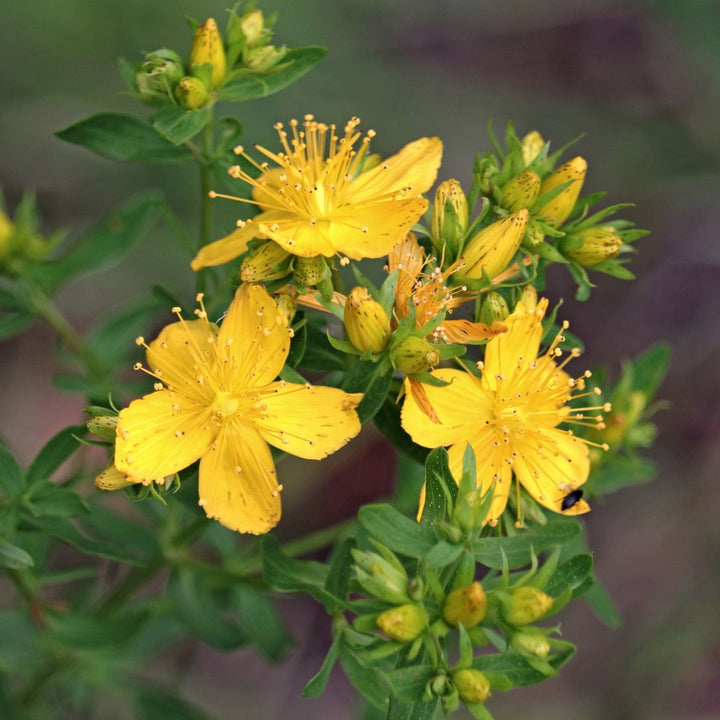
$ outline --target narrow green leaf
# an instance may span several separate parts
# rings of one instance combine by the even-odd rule
[[[358,516],[360,524],[372,535],[390,549],[407,556],[417,558],[424,558],[435,544],[436,540],[433,532],[429,527],[420,524],[404,516],[389,504],[376,504],[364,506],[360,510]]]
[[[83,425],[75,425],[62,429],[46,443],[29,467],[26,474],[26,481],[30,487],[38,482],[48,480],[58,468],[79,446],[78,438],[84,437],[87,433],[87,428]]]
[[[437,673],[434,666],[430,664],[417,664],[384,672],[388,684],[394,696],[406,703],[414,703],[422,700],[429,680]]]
[[[455,501],[458,491],[458,487],[451,473],[449,468],[447,451],[443,448],[436,448],[429,453],[426,462],[426,497],[421,522],[425,524],[431,524],[436,521],[449,520],[452,514]]]
[[[191,159],[191,155],[187,149],[176,146],[159,134],[147,120],[133,115],[116,113],[99,113],[55,133],[61,140],[82,146],[108,158],[121,161],[167,162],[183,161]]]
[[[182,145],[199,133],[207,123],[210,117],[210,108],[206,107],[196,110],[185,110],[178,106],[169,106],[156,113],[152,118],[152,124],[157,132],[176,146]]]
[[[437,708],[437,700],[422,702],[416,702],[409,704],[401,700],[391,697],[386,720],[432,720],[435,716]]]
[[[148,609],[134,606],[113,617],[113,619],[94,617],[84,612],[48,614],[47,619],[48,624],[53,633],[62,644],[75,648],[103,648],[109,646],[117,646],[126,643],[141,631],[143,625],[150,617]]]
[[[579,523],[573,520],[565,519],[553,519],[542,527],[532,530],[524,531],[515,536],[502,538],[492,537],[481,538],[473,543],[476,560],[492,568],[503,569],[503,552],[507,560],[508,565],[511,569],[521,567],[530,562],[532,549],[536,554],[570,541],[578,535],[581,529]]]
[[[355,546],[355,538],[347,538],[334,549],[324,589],[337,600],[334,607],[328,607],[329,612],[338,612],[347,607],[347,596],[352,575],[352,568],[353,564],[352,551]]]
[[[613,456],[601,465],[592,475],[588,487],[594,494],[603,495],[611,493],[623,488],[644,483],[653,479],[656,474],[656,465],[650,460],[636,456]]]
[[[604,586],[596,576],[593,585],[585,592],[583,596],[600,620],[608,626],[612,628],[618,628],[622,621],[620,614],[615,604]]]
[[[25,485],[22,472],[12,453],[2,445],[0,445],[0,490],[5,498],[13,499],[19,497],[23,492]]]
[[[306,685],[302,692],[302,696],[306,698],[316,697],[322,694],[327,686],[332,671],[337,661],[339,655],[340,641],[341,636],[337,636],[330,647],[326,656],[319,670]]]
[[[472,667],[479,670],[504,675],[509,679],[514,687],[521,687],[539,683],[547,679],[546,675],[530,666],[522,656],[510,653],[477,656],[473,661]],[[562,651],[548,656],[548,662],[553,669],[558,670],[575,652],[575,646],[569,646]]]
[[[222,100],[244,101],[268,96],[286,87],[300,78],[326,56],[327,49],[320,47],[309,46],[290,50],[285,56],[279,68],[262,73],[250,73],[239,75],[217,90],[218,98]]]
[[[426,561],[429,567],[434,568],[442,568],[446,567],[456,560],[463,551],[463,546],[451,544],[445,541],[441,541],[433,547],[426,557]]]
[[[137,712],[137,720],[211,720],[210,716],[199,708],[178,696],[176,692],[170,693],[163,689],[140,685],[135,685],[133,691]]]
[[[363,393],[363,397],[357,409],[358,415],[362,423],[368,422],[381,408],[388,394],[392,380],[392,368],[383,362],[375,362],[367,360],[358,360],[353,366],[345,381],[343,388],[348,393]]]
[[[584,582],[592,571],[593,561],[591,554],[579,554],[571,558],[558,567],[543,590],[554,599],[569,589],[573,590]]]
[[[20,570],[32,567],[34,563],[31,556],[23,549],[15,545],[4,539],[0,538],[0,566],[9,569],[16,570]]]
[[[292,646],[292,641],[287,633],[284,625],[271,598],[250,587],[242,586],[235,586],[234,592],[241,619],[241,626],[251,641],[268,660],[277,661],[283,658]]]
[[[54,290],[78,274],[105,268],[118,261],[154,226],[160,215],[162,204],[161,195],[155,192],[146,192],[134,196],[121,205],[118,209],[106,217],[93,229],[63,255],[54,260],[34,265],[27,273],[31,279],[39,283],[47,290]]]
[[[358,658],[357,654],[342,644],[340,648],[339,661],[347,677],[357,690],[375,707],[384,710],[388,707],[389,695],[382,682],[380,674],[376,668],[364,665]]]
[[[17,313],[9,313],[0,315],[0,340],[9,338],[19,334],[26,328],[32,318],[31,314],[23,312]]]
[[[66,487],[56,485],[50,482],[42,482],[34,485],[29,498],[24,502],[34,516],[72,517],[87,514],[89,509],[86,503],[77,493]]]
[[[660,384],[666,375],[670,360],[670,346],[663,343],[655,346],[636,358],[633,362],[633,379],[634,389],[644,392],[650,400],[654,397]]]

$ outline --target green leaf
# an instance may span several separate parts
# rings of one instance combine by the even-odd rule
[[[178,106],[169,106],[156,113],[152,118],[152,124],[156,131],[176,146],[182,145],[199,133],[207,123],[211,116],[209,106],[196,110],[185,110]]]
[[[141,630],[143,625],[150,617],[147,609],[135,606],[126,610],[110,619],[90,616],[86,612],[46,614],[49,627],[60,643],[73,648],[101,648],[109,646],[116,647],[128,642]]]
[[[373,417],[381,408],[388,394],[392,380],[393,370],[384,362],[377,362],[362,360],[358,360],[352,367],[343,386],[344,390],[349,393],[363,393],[363,397],[357,409],[358,416],[363,424]]]
[[[0,318],[0,340],[12,337],[21,333],[28,325],[32,318],[31,313],[20,312],[3,314]]]
[[[417,664],[388,671],[384,673],[393,695],[407,703],[414,703],[423,699],[428,681],[432,679],[436,673],[435,667],[430,664]]]
[[[235,586],[234,592],[241,618],[241,625],[250,640],[268,660],[278,661],[286,655],[292,644],[291,640],[286,631],[283,623],[271,599],[252,588],[243,586]]]
[[[531,552],[539,553],[570,541],[578,535],[581,529],[579,523],[573,520],[565,519],[553,519],[540,528],[521,532],[517,535],[510,537],[490,537],[482,538],[474,542],[472,546],[477,561],[496,569],[503,569],[503,554],[507,558],[508,568],[520,568],[531,561]]]
[[[87,433],[87,428],[83,425],[74,425],[63,429],[55,435],[48,441],[28,468],[26,475],[26,482],[31,486],[41,481],[48,480],[63,462],[79,448],[78,438],[84,437]]]
[[[670,346],[666,344],[658,344],[635,359],[632,364],[634,389],[644,392],[650,400],[654,397],[660,384],[666,375],[670,360]]]
[[[20,668],[32,667],[45,650],[41,644],[41,631],[33,622],[27,610],[0,610],[0,636],[2,640],[0,644],[0,670],[10,672],[17,678]]]
[[[450,520],[458,491],[458,487],[450,471],[448,461],[448,452],[443,448],[436,448],[430,452],[425,463],[426,471],[426,499],[421,520],[422,524],[431,524],[435,521]]]
[[[284,58],[281,66],[268,72],[242,74],[230,80],[217,91],[218,99],[224,100],[241,101],[250,100],[268,96],[286,87],[304,75],[326,55],[327,49],[320,47],[308,46],[289,50]]]
[[[120,548],[127,548],[135,556],[149,560],[160,552],[160,545],[157,531],[151,526],[134,521],[102,506],[99,501],[94,501],[92,508],[92,512],[83,522],[102,535],[103,539]]]
[[[13,455],[9,450],[0,444],[0,490],[5,498],[13,499],[19,497],[23,492],[25,485],[22,472]]]
[[[602,261],[591,266],[591,269],[609,275],[618,279],[631,280],[635,279],[636,276],[622,264],[619,260],[612,259]]]
[[[347,538],[334,549],[324,589],[337,600],[334,607],[328,607],[329,612],[339,612],[347,607],[347,596],[352,575],[352,568],[353,564],[352,551],[355,546],[355,538]]]
[[[188,150],[174,145],[158,133],[149,122],[142,118],[128,114],[112,113],[99,113],[55,133],[61,140],[82,146],[108,158],[121,161],[172,162],[188,160],[192,157]]]
[[[463,551],[463,546],[451,544],[445,541],[441,541],[433,547],[426,557],[427,565],[432,568],[442,568],[446,567],[456,560]]]
[[[380,674],[376,668],[364,665],[355,653],[345,645],[341,643],[339,657],[340,663],[347,677],[357,690],[374,706],[383,710],[388,707],[389,695],[382,682]]]
[[[551,577],[543,591],[555,599],[569,589],[573,590],[582,584],[592,571],[593,561],[591,554],[579,554],[571,558],[558,567]]]
[[[118,261],[127,254],[130,250],[157,222],[162,208],[162,197],[156,192],[145,192],[132,197],[111,214],[105,217],[95,228],[60,257],[51,261],[36,264],[27,271],[27,275],[48,290],[54,290],[78,274],[105,268]]]
[[[620,614],[612,599],[605,588],[596,576],[592,585],[589,590],[585,592],[583,596],[599,619],[611,628],[618,628],[622,622]]]
[[[416,702],[408,704],[391,696],[386,720],[433,720],[437,707],[437,699],[425,702]]]
[[[24,502],[34,516],[72,517],[87,514],[89,509],[86,503],[77,493],[66,487],[56,485],[50,482],[44,482],[34,486],[29,497]]]
[[[506,653],[507,654],[477,656],[473,661],[472,667],[482,671],[507,676],[514,687],[522,687],[540,683],[548,678],[545,674],[531,667],[525,659],[516,654]],[[575,646],[569,646],[560,652],[552,654],[547,659],[551,667],[557,670],[575,653]]]
[[[4,539],[0,538],[0,566],[13,570],[20,570],[28,568],[34,565],[33,559],[26,551]]]
[[[179,568],[173,574],[167,593],[173,614],[192,635],[215,648],[222,650],[231,650],[249,643],[249,637],[237,624],[226,618],[226,612],[224,607],[210,590],[204,577],[198,572],[185,568]]]
[[[324,587],[328,574],[328,569],[326,565],[312,561],[304,561],[290,558],[283,553],[275,537],[271,535],[265,535],[261,541],[261,553],[264,577],[270,587],[281,592],[306,592],[324,605],[331,606],[335,605],[335,598],[325,591]]]
[[[652,480],[656,474],[656,466],[652,461],[636,456],[613,456],[606,461],[592,474],[588,487],[594,494],[603,495],[608,494],[629,486],[641,484]]]
[[[210,716],[200,709],[178,696],[176,692],[169,693],[163,689],[139,685],[135,685],[133,691],[137,712],[137,720],[211,720]]]
[[[302,696],[306,698],[316,697],[322,694],[327,686],[330,676],[339,656],[340,642],[341,636],[338,635],[333,642],[319,670],[306,685],[302,692]]]
[[[358,516],[360,524],[372,535],[383,543],[388,548],[409,557],[422,558],[430,551],[435,544],[434,534],[428,526],[424,526],[404,516],[389,504],[376,504],[364,506],[360,510]]]

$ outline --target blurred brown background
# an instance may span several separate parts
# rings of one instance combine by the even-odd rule
[[[661,469],[656,482],[609,497],[587,520],[597,569],[617,601],[625,622],[616,632],[603,627],[582,602],[565,613],[563,634],[580,645],[578,654],[557,680],[492,700],[491,708],[498,718],[659,720],[720,718],[719,512],[720,508],[720,370],[715,359],[720,348],[720,241],[717,228],[720,223],[720,4],[712,0],[504,0],[501,4],[484,0],[268,0],[262,8],[280,11],[278,43],[328,45],[328,59],[287,92],[234,109],[242,114],[247,141],[272,141],[271,123],[308,112],[340,122],[354,114],[379,132],[373,149],[388,154],[419,135],[440,134],[446,145],[441,177],[469,181],[473,153],[489,149],[485,122],[494,117],[497,129],[512,118],[520,134],[536,128],[557,147],[586,131],[577,151],[590,160],[586,190],[609,190],[609,202],[635,201],[625,215],[653,233],[638,243],[634,284],[597,275],[600,285],[584,306],[571,301],[573,286],[557,266],[550,279],[551,295],[567,297],[563,312],[587,345],[586,364],[617,363],[661,339],[674,344],[671,374],[660,393],[672,406],[657,417],[662,432],[654,452]],[[107,109],[136,111],[134,100],[122,94],[115,58],[139,59],[141,51],[190,45],[183,15],[224,17],[224,2],[149,0],[29,0],[21,4],[2,0],[0,137],[1,183],[11,209],[25,188],[36,188],[46,232],[66,225],[79,234],[126,196],[148,186],[159,187],[195,232],[198,183],[192,168],[113,163],[55,139],[53,132],[91,113]],[[191,648],[186,660],[182,691],[218,718],[357,718],[361,711],[355,695],[338,673],[323,699],[300,700],[300,689],[318,667],[329,636],[328,620],[308,603],[285,601],[297,647],[284,666],[271,667],[248,651],[224,656],[202,647]],[[82,401],[52,388],[52,336],[44,327],[34,326],[24,337],[0,344],[0,437],[26,463],[52,433],[81,417]],[[324,468],[300,466],[287,499],[284,533],[291,536],[307,519],[332,521],[392,488],[391,455],[370,432]],[[57,300],[82,329],[89,327],[104,313],[158,281],[187,293],[192,281],[186,257],[178,254],[162,227],[115,270],[76,281]],[[232,209],[218,209],[217,235],[232,227]]]

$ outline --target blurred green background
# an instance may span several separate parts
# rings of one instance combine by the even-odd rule
[[[421,135],[441,135],[446,146],[441,178],[456,177],[468,185],[474,152],[489,149],[485,123],[492,117],[498,129],[512,118],[520,134],[536,128],[557,147],[585,131],[577,151],[590,160],[586,190],[609,190],[609,202],[635,201],[625,215],[653,234],[637,244],[640,253],[631,266],[640,278],[633,284],[603,276],[589,303],[572,302],[573,286],[559,266],[553,266],[548,293],[568,300],[561,312],[587,344],[584,364],[618,363],[659,340],[669,339],[674,348],[670,377],[659,394],[672,402],[657,418],[662,432],[654,452],[661,471],[655,482],[608,498],[586,520],[597,567],[625,618],[620,630],[605,629],[582,602],[565,613],[562,634],[580,646],[576,657],[556,680],[492,700],[497,718],[720,719],[720,629],[718,560],[720,556],[720,372],[717,361],[720,346],[720,222],[720,4],[713,0],[505,0],[501,3],[478,0],[268,0],[261,8],[280,11],[276,40],[289,45],[328,45],[328,58],[288,91],[247,105],[235,105],[246,127],[246,142],[272,143],[272,123],[312,111],[320,119],[340,122],[355,114],[379,133],[372,148],[387,155]],[[11,210],[25,189],[35,188],[47,232],[66,225],[76,237],[124,198],[148,186],[159,187],[194,235],[199,184],[193,168],[114,163],[57,140],[52,133],[96,111],[137,111],[135,100],[123,94],[115,60],[122,55],[134,61],[157,47],[189,48],[184,14],[223,21],[225,3],[157,0],[28,0],[22,4],[5,0],[2,5],[0,136],[1,183]],[[357,718],[361,708],[347,682],[338,673],[324,698],[300,700],[300,690],[319,665],[329,640],[328,619],[308,601],[281,601],[297,645],[283,665],[272,667],[249,650],[226,655],[191,643],[156,669],[216,718]],[[0,436],[25,464],[59,428],[81,419],[82,401],[53,389],[52,335],[37,324],[25,336],[0,344]],[[354,513],[357,505],[391,491],[393,456],[370,430],[360,441],[322,466],[283,466],[288,493],[282,535],[299,534],[310,514],[313,527]],[[165,229],[161,228],[116,269],[71,283],[57,300],[82,329],[156,281],[189,294],[193,280],[187,262]],[[218,202],[215,232],[219,236],[233,228],[233,208]]]

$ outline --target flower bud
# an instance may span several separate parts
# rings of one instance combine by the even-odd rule
[[[529,310],[534,310],[537,305],[538,298],[537,291],[533,285],[527,285],[523,287],[521,295],[520,300],[523,304]]]
[[[296,282],[300,285],[311,287],[316,285],[322,281],[325,277],[327,272],[327,264],[325,258],[319,255],[311,257],[296,257],[293,264],[293,276]]]
[[[288,326],[290,326],[295,314],[297,306],[297,302],[294,296],[288,292],[281,292],[274,298],[278,308],[284,317]]]
[[[355,571],[359,582],[368,593],[386,602],[393,603],[407,603],[410,599],[408,592],[408,586],[409,578],[401,565],[394,565],[376,553],[353,550],[352,554],[356,564]]]
[[[104,491],[115,491],[129,486],[135,484],[129,477],[118,470],[112,462],[95,478],[94,483],[97,488]]]
[[[480,321],[488,325],[492,325],[494,321],[503,322],[509,316],[510,312],[508,305],[504,297],[496,292],[490,292],[485,295],[482,303],[480,313]]]
[[[490,684],[487,678],[481,671],[471,668],[467,668],[458,670],[453,673],[453,681],[458,692],[460,699],[469,704],[477,704],[484,703],[491,695],[490,688]]]
[[[384,611],[376,618],[376,624],[381,631],[391,639],[406,643],[415,640],[424,630],[428,624],[428,615],[423,605],[411,603],[407,603]]]
[[[501,198],[500,203],[504,208],[510,212],[516,212],[524,208],[528,208],[535,200],[538,197],[541,185],[540,177],[535,172],[529,171],[525,171],[514,177],[503,185],[500,190]]]
[[[544,180],[540,189],[540,195],[544,194],[564,183],[570,181],[570,184],[555,197],[543,206],[535,213],[538,217],[545,218],[546,222],[554,227],[560,226],[570,215],[580,194],[584,181],[587,169],[587,164],[584,158],[577,156],[560,167]]]
[[[263,14],[261,10],[255,9],[244,14],[240,19],[240,27],[245,37],[247,46],[252,46],[260,40],[263,34],[264,24]]]
[[[514,633],[511,640],[511,647],[520,654],[540,658],[546,658],[550,651],[550,644],[545,634],[529,627],[528,629]]]
[[[167,100],[171,97],[173,88],[184,74],[182,61],[179,55],[170,49],[163,48],[154,52],[147,54],[140,70],[136,73],[135,80],[136,87],[143,100],[150,102]]]
[[[359,351],[364,352],[378,353],[383,351],[387,345],[391,334],[390,321],[383,307],[371,297],[367,289],[361,286],[356,286],[347,297],[344,315],[345,330],[350,341]]]
[[[527,228],[522,243],[527,249],[532,250],[542,244],[545,237],[545,233],[541,225],[532,218],[528,223]]]
[[[10,239],[14,232],[14,223],[8,218],[4,212],[0,209],[0,263],[2,263],[9,254],[10,244]]]
[[[199,26],[194,36],[190,51],[189,62],[190,68],[208,63],[212,64],[211,88],[217,87],[226,76],[226,58],[222,38],[218,30],[217,24],[213,18],[208,18],[205,23]]]
[[[113,443],[115,442],[118,419],[118,415],[102,415],[91,418],[86,425],[91,433],[105,441]]]
[[[426,371],[436,366],[441,361],[437,348],[432,344],[421,338],[414,336],[408,336],[391,352],[391,361],[396,369],[410,375]]]
[[[511,591],[509,606],[505,608],[505,620],[512,625],[525,625],[534,622],[543,616],[552,608],[553,598],[537,588],[530,586],[521,586]]]
[[[453,240],[458,236],[462,236],[468,227],[469,211],[466,197],[459,182],[453,178],[441,183],[436,190],[431,221],[431,233],[434,245],[441,249],[445,240]],[[446,206],[449,201],[452,210],[448,212]]]
[[[482,279],[484,271],[491,279],[504,270],[516,253],[526,229],[529,213],[527,209],[523,209],[484,228],[468,242],[463,251],[463,257],[464,267],[457,273],[470,279]]]
[[[545,141],[538,131],[531,131],[523,137],[521,144],[524,163],[526,167],[533,161],[542,149],[545,144]]]
[[[279,245],[273,241],[269,240],[253,250],[241,263],[240,272],[240,278],[245,282],[258,282],[274,280],[284,277],[290,273],[290,261],[291,255]]]
[[[623,243],[615,229],[610,226],[600,226],[589,228],[562,239],[561,246],[567,256],[575,260],[583,266],[593,266],[603,261],[617,257],[620,252]],[[576,244],[577,238],[582,238],[582,245],[578,247],[572,247]]]
[[[186,110],[194,110],[204,106],[208,98],[208,92],[206,86],[200,79],[190,76],[186,76],[179,81],[174,91],[174,95],[178,103]]]
[[[264,72],[270,69],[279,63],[287,53],[286,47],[277,48],[273,45],[267,45],[262,47],[253,48],[246,52],[244,62],[245,66],[257,72]]]
[[[442,613],[444,619],[448,624],[456,626],[462,623],[465,628],[472,628],[485,618],[487,603],[487,598],[480,582],[474,582],[468,586],[456,589],[447,596],[443,605]]]

